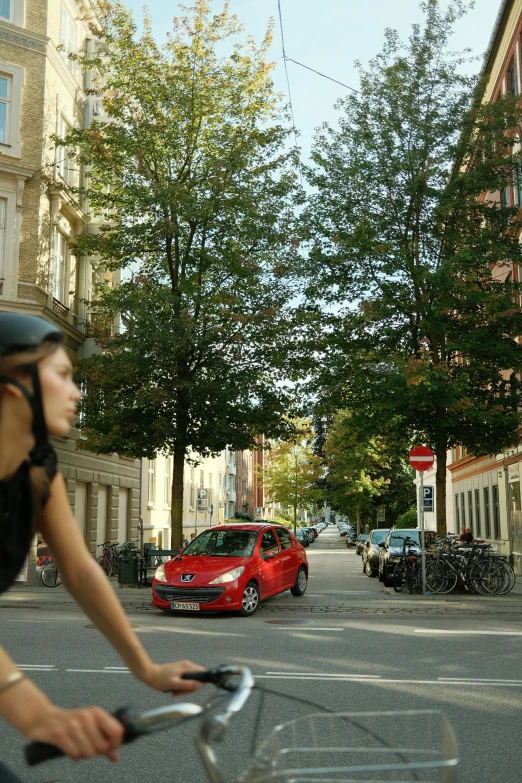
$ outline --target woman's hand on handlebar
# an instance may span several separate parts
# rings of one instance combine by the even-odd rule
[[[38,722],[29,727],[24,732],[29,740],[47,743],[56,746],[61,749],[64,754],[75,760],[89,758],[99,755],[106,755],[111,762],[118,762],[118,755],[116,750],[123,740],[124,729],[121,723],[102,709],[98,707],[94,707],[71,710],[66,710],[53,706],[39,717]]]
[[[188,672],[195,671],[204,671],[204,667],[198,665],[188,660],[183,660],[174,663],[162,664],[151,664],[151,668],[147,673],[143,681],[151,687],[159,691],[168,692],[170,691],[174,696],[186,694],[197,690],[203,686],[203,683],[191,680],[187,680],[181,679],[181,675]]]

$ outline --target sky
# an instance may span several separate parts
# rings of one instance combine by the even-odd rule
[[[403,38],[408,38],[412,23],[422,19],[418,0],[280,0],[287,57],[294,59],[350,86],[357,88],[358,78],[354,63],[358,59],[363,65],[382,49],[384,31],[388,26],[396,29]],[[325,121],[335,126],[338,115],[334,108],[335,101],[349,92],[345,88],[292,63],[287,62],[295,123],[300,135],[299,143],[306,158],[312,142],[315,128]],[[278,0],[230,0],[230,10],[238,16],[244,25],[246,34],[253,35],[258,43],[262,40],[270,17],[274,17],[277,23],[272,50],[273,59],[277,64],[274,75],[274,88],[289,97],[283,60],[278,11]],[[500,0],[476,0],[474,9],[457,23],[452,48],[456,50],[471,48],[474,54],[482,56],[487,48],[500,5]],[[155,38],[162,42],[171,27],[172,16],[181,15],[177,0],[148,0],[147,4],[152,18]],[[126,6],[134,12],[137,22],[142,18],[144,0],[124,0]],[[215,11],[222,11],[222,0],[212,0]],[[476,65],[476,71],[480,70],[481,60]]]

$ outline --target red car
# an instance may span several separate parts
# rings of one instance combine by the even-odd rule
[[[176,557],[168,561],[157,569],[152,584],[152,605],[167,611],[214,611],[235,610],[245,617],[254,614],[262,600],[289,589],[294,596],[303,596],[306,590],[308,575],[308,564],[305,550],[286,527],[264,523],[218,525],[201,533]]]

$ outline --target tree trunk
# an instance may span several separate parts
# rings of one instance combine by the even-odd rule
[[[447,533],[446,508],[446,479],[447,457],[447,443],[440,443],[435,445],[436,467],[436,514],[437,534],[444,537]]]
[[[295,505],[293,506],[294,516],[294,535],[296,535],[297,525],[297,506]]]
[[[174,448],[173,459],[173,473],[171,503],[171,549],[174,550],[183,546],[183,507],[184,485],[184,470],[186,451],[186,447],[180,444],[176,444]]]
[[[358,537],[359,536],[361,532],[361,523],[360,508],[358,505],[356,508],[357,532]]]

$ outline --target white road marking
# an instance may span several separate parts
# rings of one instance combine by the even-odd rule
[[[504,683],[508,682],[512,684],[522,684],[522,680],[510,680],[494,678],[460,678],[444,677],[440,677],[437,679],[441,681],[452,682],[462,682],[483,683],[493,683]]]
[[[443,635],[447,634],[452,635],[481,635],[504,636],[522,636],[522,631],[495,631],[473,630],[454,630],[432,629],[414,629],[414,633],[421,634],[432,634]]]
[[[24,670],[33,670],[37,671],[40,670],[44,671],[49,670],[56,670],[55,665],[49,664],[50,665],[32,664],[17,664],[17,668]]]
[[[348,677],[352,678],[371,679],[380,679],[380,675],[374,675],[352,674],[347,673],[345,674],[332,674],[322,673],[320,676],[324,678],[344,678]],[[271,672],[269,671],[264,674],[269,675],[283,676],[292,675],[297,675],[308,678],[318,676],[314,673],[300,672]]]
[[[100,669],[81,669],[72,668],[64,670],[67,672],[82,673],[101,673],[116,674],[120,674],[124,673],[126,674],[130,674],[129,670]]]
[[[503,687],[522,688],[522,682],[518,681],[472,681],[464,679],[462,680],[422,680],[390,678],[384,678],[379,676],[363,678],[358,678],[341,675],[335,676],[318,675],[309,677],[301,675],[260,675],[256,674],[254,679],[288,680],[313,681],[346,682],[361,684],[387,683],[413,685],[433,685],[444,686],[448,685],[452,686],[457,685],[473,687]]]
[[[29,619],[8,619],[7,622],[26,623],[32,623],[30,624],[39,623],[59,623],[64,621],[61,619]]]
[[[345,630],[344,628],[334,627],[330,627],[300,626],[275,626],[274,624],[273,628],[277,630],[281,630],[304,631],[328,631],[341,632]]]

